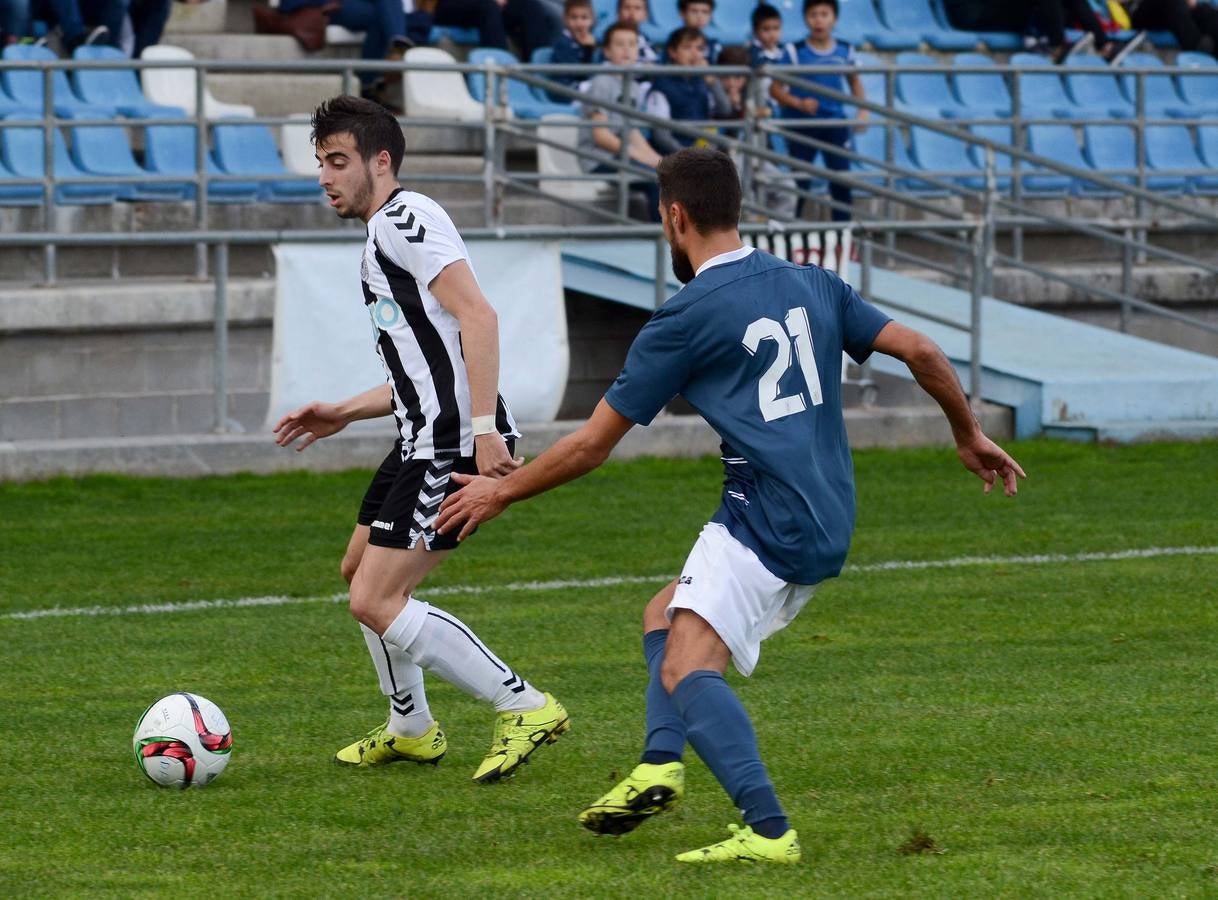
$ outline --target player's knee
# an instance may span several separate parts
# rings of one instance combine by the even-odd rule
[[[688,673],[688,667],[683,665],[681,661],[673,659],[667,654],[661,664],[660,672],[661,684],[667,693],[672,694],[676,687]]]
[[[358,582],[353,582],[351,588],[349,598],[349,611],[356,620],[375,630],[377,626],[376,617],[376,612],[379,606],[375,598],[366,590],[361,587]]]
[[[340,569],[343,579],[350,585],[353,580],[359,565],[360,558],[352,555],[345,555],[340,565]]]

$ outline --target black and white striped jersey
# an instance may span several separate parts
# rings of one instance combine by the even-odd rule
[[[458,320],[443,307],[428,288],[434,278],[452,262],[470,259],[465,245],[444,208],[426,196],[398,188],[370,220],[361,273],[364,302],[371,316],[377,350],[393,390],[394,411],[402,438],[402,459],[435,459],[473,456],[474,444],[468,379]],[[520,437],[503,397],[497,398],[496,427],[505,436]]]

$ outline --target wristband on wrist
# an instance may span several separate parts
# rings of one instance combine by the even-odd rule
[[[471,420],[474,437],[497,432],[496,421],[496,417],[493,415],[473,416]]]

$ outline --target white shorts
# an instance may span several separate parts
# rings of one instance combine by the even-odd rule
[[[772,574],[751,550],[735,539],[723,525],[711,522],[704,526],[684,565],[673,599],[665,610],[670,623],[676,609],[689,609],[710,624],[729,649],[736,669],[743,675],[750,676],[758,660],[761,641],[788,625],[813,595],[814,586],[789,583]]]

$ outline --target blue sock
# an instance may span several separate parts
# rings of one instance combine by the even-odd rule
[[[681,761],[686,739],[685,724],[660,680],[660,668],[668,635],[668,629],[657,629],[645,634],[643,640],[645,658],[650,676],[646,692],[646,740],[641,763],[661,764]]]
[[[786,833],[789,825],[760,757],[754,730],[744,708],[721,674],[708,670],[699,670],[686,675],[670,695],[686,726],[688,740],[742,813],[745,822],[764,837],[774,838]]]

